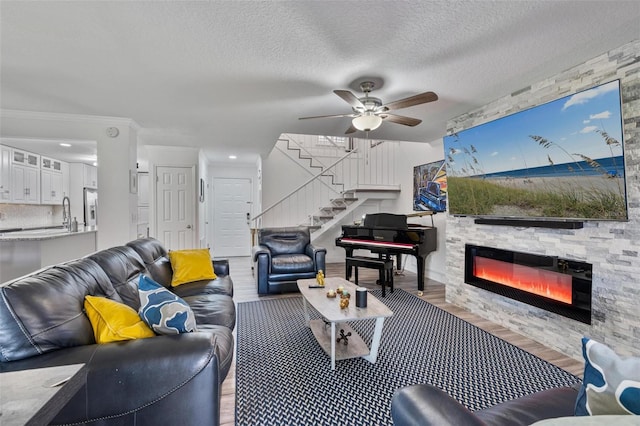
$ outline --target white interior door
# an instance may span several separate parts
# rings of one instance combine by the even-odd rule
[[[195,217],[194,194],[194,167],[177,167],[157,166],[156,171],[157,180],[156,193],[156,217],[157,237],[167,249],[177,250],[196,247],[194,243],[195,232],[194,227],[196,222]]]
[[[213,206],[214,216],[214,232],[212,244],[215,257],[249,256],[251,248],[250,239],[250,230],[248,216],[251,212],[251,180],[244,178],[214,178],[213,186],[214,200]]]

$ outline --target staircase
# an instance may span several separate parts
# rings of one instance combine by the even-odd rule
[[[389,168],[383,161],[395,158],[389,152],[394,142],[377,141],[349,139],[347,144],[341,145],[334,143],[331,138],[308,135],[285,135],[277,141],[275,148],[290,159],[292,163],[308,172],[310,176],[309,180],[253,218],[254,228],[300,225],[310,227],[312,239],[316,239],[327,231],[351,218],[354,210],[369,201],[396,198],[400,192],[399,186],[389,182],[394,180],[395,173],[389,173]],[[308,141],[314,139],[325,138],[325,146],[319,147]]]
[[[277,149],[299,166],[308,171],[310,175],[317,175],[325,182],[333,187],[333,191],[340,193],[344,192],[344,183],[339,181],[335,174],[316,156],[315,156],[301,144],[297,143],[293,138],[281,139],[276,142],[275,149]]]

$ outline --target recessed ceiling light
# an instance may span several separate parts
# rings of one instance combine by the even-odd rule
[[[227,158],[232,159],[237,159],[237,156],[235,155],[229,155],[229,157]]]
[[[68,143],[60,143],[59,145],[63,147],[71,147],[72,145]]]

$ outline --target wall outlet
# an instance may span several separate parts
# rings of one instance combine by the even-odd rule
[[[0,212],[0,221],[5,220],[6,220],[6,213],[4,212]]]

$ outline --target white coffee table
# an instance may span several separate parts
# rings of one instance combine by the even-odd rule
[[[305,279],[296,281],[303,298],[306,321],[316,339],[325,352],[331,356],[331,369],[335,371],[335,361],[350,358],[362,357],[372,363],[376,362],[385,317],[393,316],[392,311],[372,294],[367,294],[367,308],[356,308],[356,286],[350,282],[338,277],[327,277],[324,288],[309,288],[317,284],[315,279]],[[370,349],[348,323],[368,319],[376,319],[375,327]],[[342,285],[351,295],[349,306],[345,309],[340,309],[340,296],[329,298],[325,295],[329,289],[336,289]],[[340,330],[344,335],[351,334],[348,338],[348,344],[336,343],[336,329]],[[324,319],[310,319],[307,303],[314,307]]]

